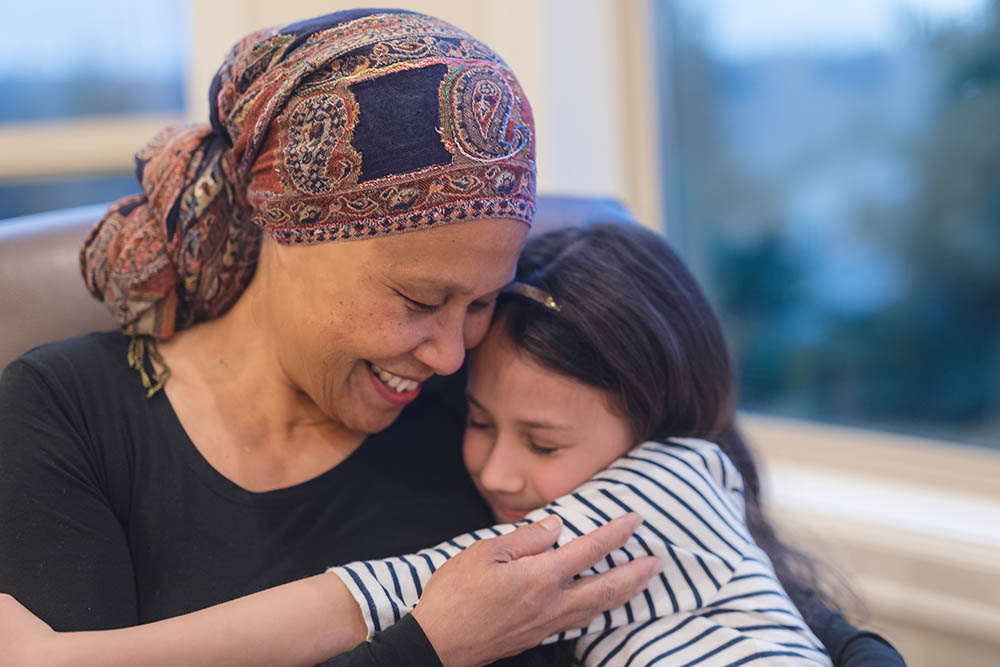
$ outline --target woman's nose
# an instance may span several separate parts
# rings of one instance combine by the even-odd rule
[[[466,351],[464,329],[464,315],[459,315],[440,320],[431,335],[413,350],[416,358],[431,369],[435,373],[441,375],[449,375],[459,370],[464,362]]]

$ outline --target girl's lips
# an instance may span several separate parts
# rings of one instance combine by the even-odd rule
[[[509,523],[514,523],[523,519],[524,519],[528,512],[507,507],[492,500],[489,503],[497,519]]]
[[[375,374],[370,363],[366,363],[366,369],[375,388],[376,392],[384,399],[393,405],[402,406],[406,405],[416,399],[420,392],[422,384],[418,384],[416,388],[411,390],[398,392],[385,385]]]

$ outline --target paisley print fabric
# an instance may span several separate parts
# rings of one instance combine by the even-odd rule
[[[522,125],[514,124],[512,117],[518,105],[517,97],[507,80],[495,68],[484,66],[463,66],[455,68],[446,86],[445,96],[448,101],[448,121],[453,137],[460,151],[465,155],[476,160],[492,161],[508,159],[523,150],[530,140],[530,130]]]
[[[88,289],[114,312],[125,332],[167,339],[178,329],[223,314],[238,298],[253,275],[263,232],[282,243],[310,243],[377,237],[470,220],[499,217],[531,222],[534,211],[535,177],[533,123],[530,108],[513,73],[491,49],[458,28],[432,17],[398,10],[350,10],[249,34],[233,47],[213,81],[210,93],[210,124],[168,127],[137,154],[136,163],[143,194],[117,201],[90,234],[81,251],[81,267]]]

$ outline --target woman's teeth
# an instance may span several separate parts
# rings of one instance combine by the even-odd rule
[[[376,376],[387,386],[397,392],[401,392],[414,390],[419,386],[418,382],[395,375],[371,363],[372,369]]]

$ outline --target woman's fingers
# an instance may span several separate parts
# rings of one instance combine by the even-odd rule
[[[563,630],[586,626],[594,617],[635,597],[662,566],[657,558],[642,558],[616,567],[605,573],[573,580],[574,576],[590,568],[626,542],[642,519],[633,513],[620,518],[553,551],[546,551],[557,539],[562,523],[555,517],[521,527],[509,534],[475,543],[440,567],[428,582],[413,614],[445,666],[483,664],[524,650]]]
[[[586,535],[579,537],[564,545],[549,556],[558,564],[558,574],[566,581],[592,567],[613,551],[625,544],[642,521],[641,517],[634,512],[617,518]]]
[[[494,553],[494,559],[498,562],[509,562],[521,558],[542,553],[551,547],[558,537],[561,527],[561,521],[558,516],[551,515],[542,521],[520,527],[513,532],[490,540]]]

